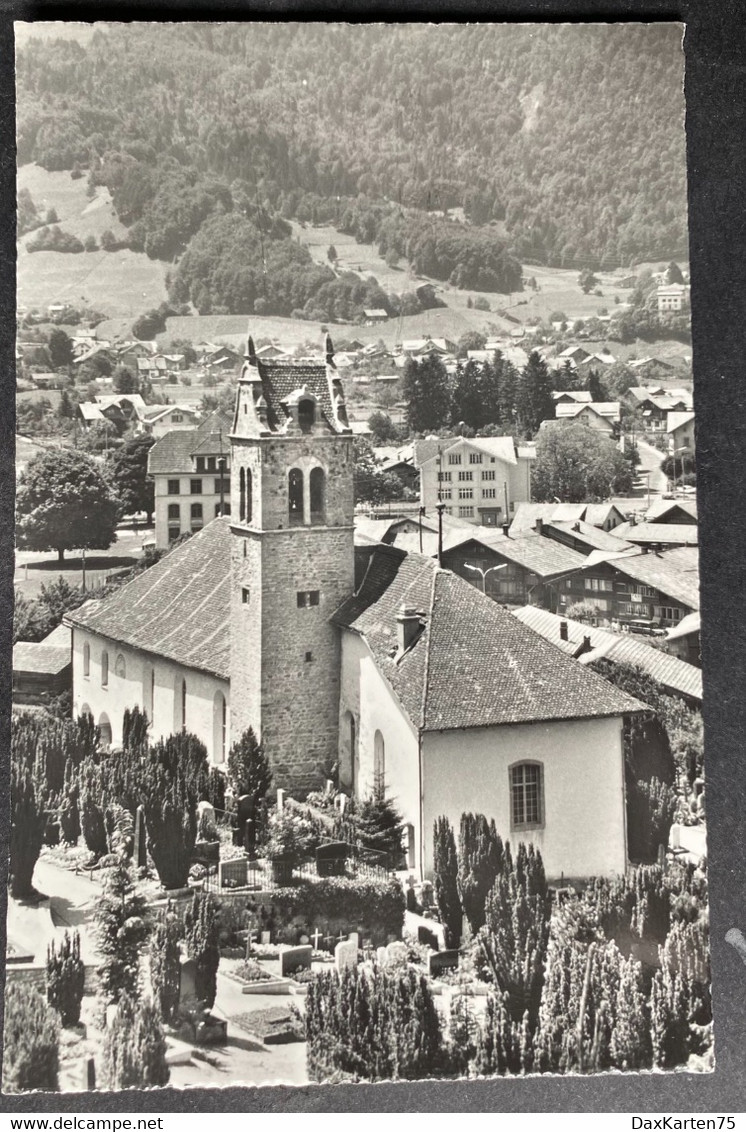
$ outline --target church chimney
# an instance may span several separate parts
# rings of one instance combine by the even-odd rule
[[[334,347],[330,335],[326,332],[324,345],[325,359],[326,366],[335,367],[334,361]]]
[[[256,366],[257,364],[257,358],[254,344],[252,336],[249,334],[247,341],[246,352],[244,356],[249,365]]]
[[[559,625],[560,637],[560,641],[568,641],[568,625],[566,620],[562,620]]]
[[[399,653],[406,651],[414,642],[421,632],[421,618],[419,613],[413,608],[403,604],[400,608],[397,618],[397,644]]]
[[[543,519],[538,517],[535,521],[535,529],[537,534],[543,534]]]

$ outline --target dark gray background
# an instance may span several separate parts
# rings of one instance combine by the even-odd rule
[[[13,522],[13,377],[15,217],[12,19],[145,20],[178,19],[511,20],[678,20],[686,23],[685,46],[692,294],[700,517],[707,786],[716,1071],[712,1074],[500,1079],[494,1081],[286,1088],[156,1091],[150,1093],[0,1096],[0,1111],[142,1112],[192,1111],[391,1112],[544,1111],[729,1112],[746,1110],[746,967],[723,939],[730,926],[746,929],[746,908],[743,901],[746,855],[741,814],[746,796],[746,647],[743,640],[746,627],[746,419],[746,11],[742,0],[615,0],[554,3],[549,0],[419,2],[338,0],[323,7],[289,1],[197,4],[21,3],[0,0],[0,195],[0,328],[0,600],[5,615],[0,621],[0,753],[3,785],[8,782]],[[0,791],[0,823],[7,839],[7,787]],[[0,908],[0,945],[4,944],[4,910]]]

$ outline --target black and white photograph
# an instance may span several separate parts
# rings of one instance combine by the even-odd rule
[[[697,463],[687,201],[683,23],[191,22],[16,22],[17,171],[15,530],[9,866],[2,1091],[58,1093],[641,1073],[707,1075],[715,1069],[711,988],[700,611]]]

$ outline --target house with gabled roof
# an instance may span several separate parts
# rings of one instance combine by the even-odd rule
[[[433,511],[439,502],[445,503],[445,513],[486,526],[496,527],[508,523],[518,505],[531,498],[531,468],[537,450],[532,445],[516,445],[511,437],[470,438],[451,437],[447,438],[428,438],[414,442],[414,462],[420,473],[420,502],[427,511]]]
[[[556,401],[555,406],[556,420],[583,424],[594,430],[611,437],[618,428],[620,419],[620,402],[574,402]],[[555,421],[542,421],[540,427],[551,425]]]
[[[410,868],[422,875],[432,874],[432,826],[441,814],[457,825],[463,810],[478,810],[493,818],[503,838],[537,845],[549,879],[622,874],[627,867],[623,721],[644,706],[546,642],[475,588],[427,556],[376,542],[354,548],[353,438],[329,340],[323,360],[310,363],[261,362],[249,339],[230,430],[231,515],[218,517],[107,598],[86,603],[64,619],[72,631],[73,711],[92,714],[107,745],[120,743],[123,710],[137,705],[147,713],[154,737],[188,729],[206,744],[213,765],[223,766],[230,744],[252,726],[266,748],[276,784],[299,795],[320,785],[331,763],[338,763],[341,787],[360,800],[382,779],[404,816]],[[190,456],[196,460],[223,425],[215,418],[190,435]],[[173,432],[159,442],[158,468],[165,473],[181,458]],[[544,552],[574,553],[537,535]],[[576,837],[592,812],[596,833]]]
[[[155,484],[155,536],[157,548],[164,549],[183,534],[196,532],[218,515],[230,513],[230,416],[217,410],[198,425],[183,423],[166,429],[150,450],[148,456],[148,471]],[[183,414],[182,406],[164,407],[173,408],[179,416]]]

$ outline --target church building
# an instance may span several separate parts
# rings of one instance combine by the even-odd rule
[[[249,337],[230,436],[231,508],[105,600],[88,602],[66,618],[73,636],[73,712],[90,712],[110,745],[120,744],[123,709],[138,705],[148,714],[155,737],[186,728],[201,737],[215,766],[224,764],[229,746],[251,725],[264,742],[278,784],[299,795],[319,786],[338,763],[342,789],[363,798],[381,776],[408,824],[410,865],[422,875],[431,871],[433,820],[445,813],[456,826],[464,809],[493,816],[504,839],[532,842],[541,850],[549,878],[575,878],[623,872],[627,864],[622,727],[624,716],[641,710],[641,705],[581,665],[431,558],[383,545],[354,546],[354,444],[330,339],[318,363],[259,358]]]

